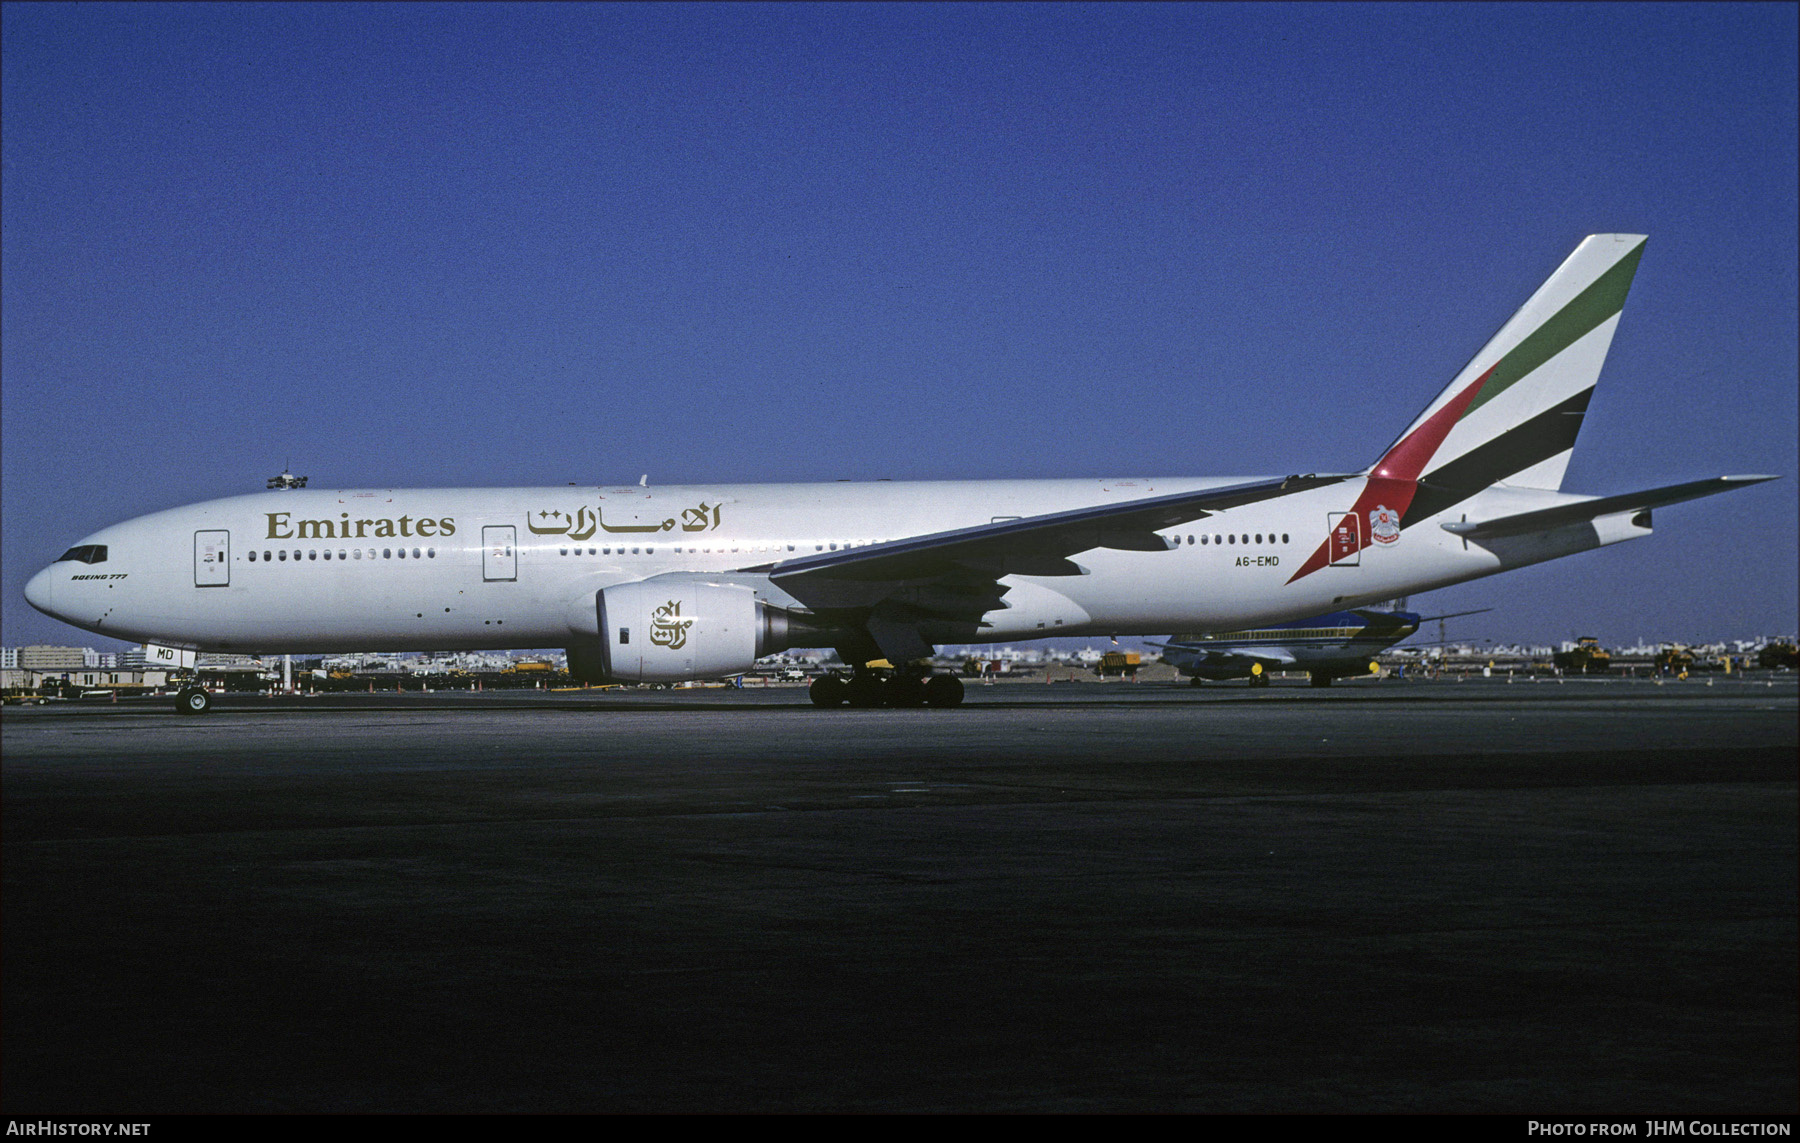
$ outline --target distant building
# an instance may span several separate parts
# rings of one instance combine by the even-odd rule
[[[38,691],[46,684],[64,684],[80,689],[161,687],[167,685],[168,672],[163,670],[130,670],[77,668],[36,670],[19,668],[0,668],[0,688],[10,691]]]
[[[18,649],[17,667],[28,670],[79,670],[88,666],[86,659],[87,648],[47,645],[30,645]]]
[[[18,648],[0,648],[0,670],[13,669],[18,669]]]
[[[245,654],[219,652],[221,653],[206,652],[197,656],[197,667],[261,669],[265,666],[262,660]]]

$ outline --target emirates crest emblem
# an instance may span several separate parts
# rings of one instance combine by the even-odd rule
[[[677,651],[685,646],[688,628],[693,624],[694,619],[681,617],[679,601],[670,601],[663,606],[654,610],[651,616],[650,639],[653,644]]]
[[[1370,514],[1371,536],[1375,542],[1383,544],[1394,544],[1401,536],[1399,513],[1379,504]]]

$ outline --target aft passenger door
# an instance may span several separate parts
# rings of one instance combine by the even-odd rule
[[[516,534],[514,526],[483,526],[483,578],[485,582],[517,581],[517,563]]]
[[[196,531],[194,538],[194,582],[196,587],[230,586],[230,562],[229,532],[225,530]]]
[[[1344,513],[1328,513],[1329,545],[1329,565],[1334,566],[1359,566],[1362,546],[1361,517],[1357,512]]]

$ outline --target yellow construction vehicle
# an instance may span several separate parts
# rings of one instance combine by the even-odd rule
[[[1123,677],[1134,676],[1141,665],[1141,655],[1135,652],[1108,652],[1103,655],[1096,672],[1102,677],[1116,676]]]
[[[1593,674],[1608,672],[1611,666],[1611,654],[1601,647],[1596,636],[1583,636],[1578,639],[1574,647],[1554,654],[1553,665],[1567,673]]]

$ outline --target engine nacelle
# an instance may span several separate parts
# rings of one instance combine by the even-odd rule
[[[623,682],[669,682],[720,677],[747,671],[758,657],[789,648],[787,613],[758,601],[752,587],[712,580],[705,576],[676,574],[608,587],[598,592],[599,665],[604,676]]]

